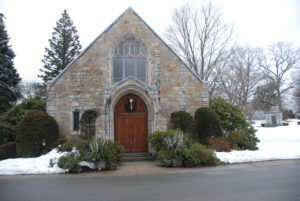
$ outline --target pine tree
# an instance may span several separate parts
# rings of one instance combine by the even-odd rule
[[[45,52],[44,57],[42,61],[44,64],[43,69],[39,69],[43,74],[37,76],[42,78],[44,82],[54,79],[66,66],[80,53],[81,47],[78,34],[76,28],[73,24],[73,22],[70,18],[66,10],[64,10],[61,18],[57,22],[51,39],[49,39],[50,48],[45,48]]]
[[[276,90],[275,85],[273,82],[269,82],[265,84],[257,87],[255,92],[254,94],[253,103],[253,107],[256,111],[257,110],[269,111],[272,105],[273,106],[278,105],[278,97],[276,94]]]
[[[14,52],[13,51],[9,45],[9,37],[5,28],[4,19],[3,21],[4,15],[0,13],[0,114],[7,110],[13,103],[15,103],[20,96],[19,85],[21,79],[14,66],[13,60],[15,56]]]

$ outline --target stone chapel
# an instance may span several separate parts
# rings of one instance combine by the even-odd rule
[[[69,139],[76,138],[80,135],[79,121],[84,111],[91,109],[95,110],[99,113],[95,125],[95,136],[118,141],[125,147],[125,152],[148,152],[148,146],[147,137],[156,130],[164,130],[168,129],[170,114],[175,111],[184,110],[193,114],[200,107],[208,106],[208,94],[207,83],[201,80],[199,76],[177,56],[174,52],[131,7],[129,8],[102,33],[52,81],[48,83],[47,112],[58,121],[60,135],[65,136]]]

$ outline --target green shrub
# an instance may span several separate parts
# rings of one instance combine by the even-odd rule
[[[248,149],[249,150],[257,150],[257,144],[259,141],[255,134],[256,130],[251,126],[250,126],[241,131],[242,138],[237,144],[237,145],[240,149],[244,150]]]
[[[158,152],[162,149],[165,149],[166,147],[166,143],[164,139],[166,138],[168,134],[167,135],[168,130],[167,132],[159,131],[155,131],[155,132],[151,134],[148,138],[148,139],[150,143],[152,148]],[[168,132],[172,132],[174,131],[170,131]]]
[[[180,129],[182,132],[187,133],[192,135],[193,133],[194,126],[194,122],[193,118],[190,113],[183,111],[176,111],[178,112],[173,112],[171,115],[171,119],[172,129]]]
[[[0,160],[2,160],[10,158],[15,158],[17,156],[16,151],[16,146],[14,142],[10,142],[5,144],[0,145]]]
[[[205,166],[214,166],[218,165],[219,161],[211,150],[207,149],[204,145],[196,143],[194,143],[186,154],[186,159],[185,157],[184,165],[187,167],[200,166],[198,165]]]
[[[80,118],[80,123],[81,133],[87,137],[88,138],[90,138],[94,136],[95,134],[95,128],[96,130],[95,123],[96,119],[98,115],[97,111],[93,110],[86,110],[82,115],[81,120]]]
[[[206,107],[203,107],[196,110],[194,118],[195,119],[196,129],[196,136],[197,140],[201,143],[206,144],[209,137],[218,137],[222,136],[222,132],[218,115],[211,109]]]
[[[166,136],[164,139],[165,147],[163,147],[158,151],[157,158],[161,163],[163,165],[167,167],[181,167],[185,164],[183,164],[185,158],[185,154],[191,143],[191,140],[185,134],[178,130],[170,130],[166,132]]]
[[[229,142],[232,149],[238,150],[241,148],[238,145],[240,141],[241,141],[243,137],[241,133],[235,131],[231,131],[233,132],[230,132],[227,138],[228,142]]]
[[[17,129],[19,124],[23,118],[26,113],[31,110],[37,110],[46,111],[46,107],[45,100],[42,99],[38,97],[34,97],[36,98],[32,98],[26,99],[21,103],[12,107],[7,111],[0,116],[0,133],[5,133],[5,137],[1,136],[0,137],[0,144],[9,142],[10,141],[14,142],[15,141]]]
[[[58,126],[54,118],[49,115],[45,112],[37,110],[33,110],[28,112],[20,123],[17,132],[16,142],[16,146],[17,154],[21,156],[39,156],[43,151],[44,147],[53,143],[58,139]]]
[[[123,147],[117,142],[112,142],[112,141],[99,138],[95,138],[91,140],[68,141],[60,148],[66,151],[73,149],[73,150],[64,156],[60,157],[58,161],[58,165],[60,168],[67,169],[69,173],[81,172],[85,170],[80,163],[80,162],[84,161],[90,163],[92,163],[94,167],[91,169],[96,169],[100,170],[104,169],[109,170],[117,169],[116,168],[119,163],[121,158],[121,154],[123,151]],[[77,148],[74,151],[73,147]]]
[[[260,141],[258,139],[255,135],[256,130],[247,122],[245,116],[244,116],[242,111],[239,106],[234,105],[227,102],[223,99],[221,98],[217,98],[215,99],[211,99],[210,102],[210,107],[218,114],[223,132],[226,139],[229,138],[230,134],[233,133],[238,133],[242,136],[241,139],[235,144],[239,147],[237,148],[243,149],[256,150],[257,148],[256,144]]]
[[[0,122],[0,145],[5,144],[9,142],[13,142],[15,139],[13,138],[15,138],[13,133],[13,129],[11,125],[5,122]]]
[[[226,151],[226,152],[230,151],[230,147],[231,147],[229,142],[225,139],[221,137],[212,137],[208,139],[208,148],[218,151]]]
[[[73,152],[71,152],[64,156],[62,156],[60,157],[57,163],[58,167],[68,170],[69,173],[78,173],[83,171],[82,165],[81,167],[79,164],[81,160],[82,162],[82,158],[79,153]]]
[[[75,149],[82,151],[86,151],[90,148],[89,147],[90,140],[85,140],[82,139],[78,140],[69,140],[62,144],[60,148],[58,149],[63,152],[68,152],[72,151],[73,148],[77,148]]]
[[[157,155],[157,159],[163,166],[168,167],[190,167],[200,165],[217,165],[217,160],[213,154],[213,152],[209,150],[204,146],[197,143],[193,143],[191,139],[185,134],[178,130],[169,130],[166,132],[155,132],[155,138],[150,138],[150,142],[151,146],[159,149],[155,149]],[[162,140],[162,143],[157,143],[157,138]],[[152,139],[155,139],[154,144]],[[152,146],[156,144],[156,146]]]

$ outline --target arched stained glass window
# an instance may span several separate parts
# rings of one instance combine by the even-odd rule
[[[146,67],[146,57],[147,51],[146,47],[142,44],[132,39],[129,39],[122,42],[114,49],[113,66],[113,78],[114,82],[117,82],[122,80],[130,76],[136,77],[138,79],[144,82],[146,82],[147,78]]]

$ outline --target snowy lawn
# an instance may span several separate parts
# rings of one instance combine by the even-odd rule
[[[296,159],[300,158],[300,125],[297,125],[297,120],[289,120],[289,126],[269,127],[261,127],[259,123],[254,126],[257,131],[256,136],[260,139],[260,143],[258,145],[259,150],[255,151],[242,151],[220,152],[216,152],[217,157],[223,162],[228,163],[235,163],[250,162],[270,160],[287,159]]]
[[[27,174],[49,174],[62,173],[66,172],[66,170],[59,168],[56,163],[53,167],[50,167],[50,159],[54,160],[52,161],[57,161],[57,159],[65,153],[58,152],[56,148],[47,154],[39,157],[33,158],[26,158],[8,159],[0,161],[0,175],[6,175]]]

